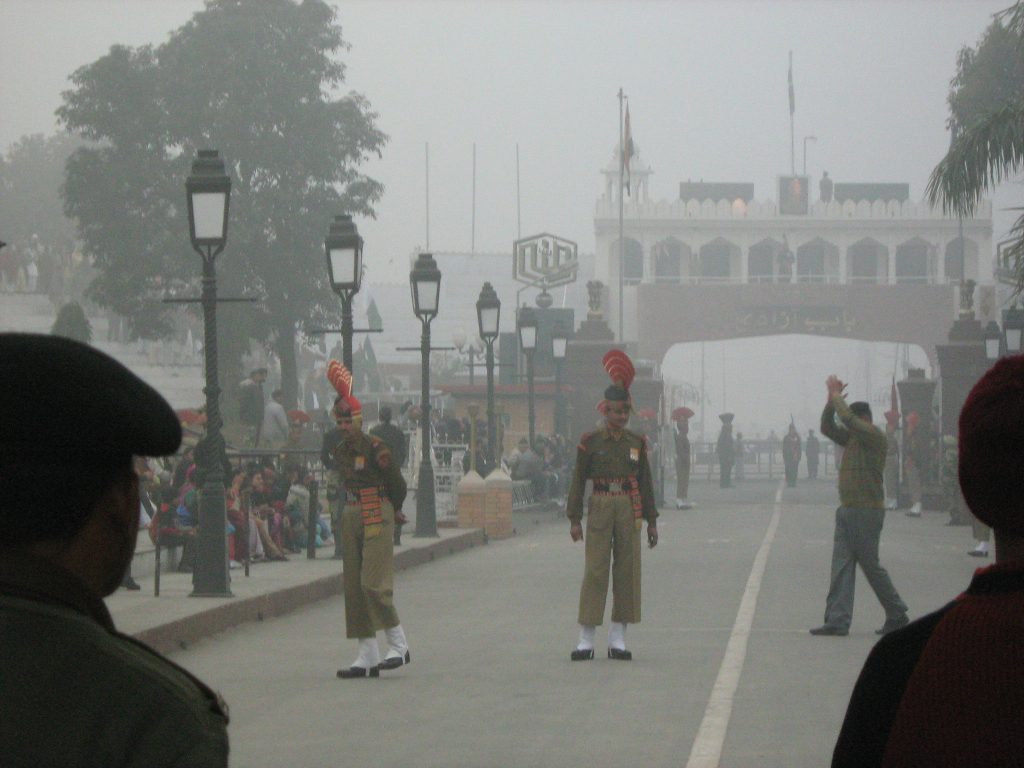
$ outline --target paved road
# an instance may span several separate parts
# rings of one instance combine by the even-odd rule
[[[660,546],[644,553],[644,621],[628,631],[634,662],[570,663],[583,550],[570,542],[566,525],[549,517],[520,517],[517,536],[400,574],[396,584],[397,603],[411,643],[413,664],[378,681],[338,681],[333,672],[354,658],[354,642],[345,641],[342,601],[326,601],[284,618],[248,625],[203,642],[173,658],[217,687],[231,704],[233,766],[372,766],[665,766],[794,767],[826,765],[854,680],[884,617],[866,582],[860,579],[853,628],[848,638],[816,638],[806,632],[821,621],[828,574],[835,489],[829,480],[780,490],[778,482],[761,481],[726,490],[698,482],[690,495],[700,503],[693,511],[662,510]],[[970,529],[946,527],[944,515],[929,513],[919,520],[891,514],[883,536],[882,559],[915,617],[937,607],[965,587],[978,560],[967,557]]]

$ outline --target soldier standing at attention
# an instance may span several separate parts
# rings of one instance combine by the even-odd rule
[[[674,430],[676,483],[676,509],[689,509],[693,506],[688,499],[688,491],[691,467],[691,445],[688,437],[689,425],[689,420],[695,413],[686,406],[673,409],[672,418],[677,424]]]
[[[567,505],[572,542],[584,539],[582,521],[584,488],[587,480],[593,480],[593,492],[589,502],[585,551],[585,571],[581,589],[578,620],[580,627],[579,642],[571,654],[572,661],[593,660],[596,626],[603,623],[610,568],[612,577],[613,602],[608,640],[608,658],[629,661],[633,655],[624,647],[627,624],[640,622],[641,596],[641,531],[643,520],[647,520],[648,547],[656,546],[658,538],[652,478],[644,437],[625,428],[632,407],[628,390],[635,374],[630,358],[620,350],[611,350],[602,360],[613,382],[605,391],[600,407],[605,419],[605,426],[597,431],[583,435],[577,449],[577,459]]]
[[[718,416],[722,422],[722,427],[716,445],[720,468],[720,488],[727,488],[732,487],[731,475],[735,460],[735,447],[732,432],[732,423],[735,415],[731,413],[723,413]]]
[[[173,455],[182,441],[181,427],[171,406],[153,389],[113,359],[84,344],[56,336],[0,333],[0,545],[0,764],[14,768],[45,766],[227,766],[228,760],[227,709],[219,697],[196,678],[145,645],[117,631],[103,599],[116,590],[134,554],[139,526],[140,488],[131,457]]]
[[[386,444],[378,438],[362,433],[361,404],[351,393],[352,375],[342,364],[332,360],[328,367],[328,378],[339,394],[333,411],[342,438],[333,451],[338,473],[344,488],[345,501],[341,519],[345,608],[347,637],[359,640],[359,655],[350,667],[338,671],[337,676],[342,679],[378,677],[380,669],[395,669],[411,661],[407,641],[393,602],[393,528],[406,498],[406,484]],[[382,661],[375,634],[384,629],[388,644],[387,656]]]

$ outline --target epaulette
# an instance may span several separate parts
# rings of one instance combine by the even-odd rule
[[[595,435],[598,433],[592,430],[592,432],[584,433],[580,438],[577,448],[580,451],[586,451],[587,447],[586,443]]]

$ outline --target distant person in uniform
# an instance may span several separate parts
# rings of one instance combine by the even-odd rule
[[[735,447],[732,432],[732,423],[735,415],[731,413],[719,414],[722,425],[716,444],[716,452],[718,456],[720,471],[720,488],[726,488],[732,487],[731,475],[735,460]]]
[[[645,439],[639,434],[626,429],[632,407],[628,389],[636,373],[629,358],[622,350],[611,350],[602,361],[613,383],[605,391],[600,407],[606,424],[597,431],[583,435],[577,448],[577,458],[567,503],[571,539],[574,543],[584,539],[582,520],[584,487],[589,479],[594,485],[589,503],[585,547],[585,566],[578,611],[579,640],[571,655],[571,661],[593,660],[596,627],[603,623],[610,567],[613,599],[608,642],[608,659],[629,661],[633,655],[626,647],[625,637],[628,625],[641,620],[641,533],[643,522],[647,520],[647,543],[652,549],[658,542],[657,517],[651,468]]]
[[[828,203],[833,200],[833,182],[829,176],[827,171],[824,171],[821,179],[819,182],[819,195],[821,202]]]
[[[820,450],[820,443],[812,428],[808,433],[805,443],[804,449],[806,455],[808,479],[817,479]]]
[[[733,474],[734,480],[737,482],[744,480],[745,462],[745,441],[742,433],[737,431],[734,441],[734,452],[735,456]]]
[[[887,450],[884,474],[885,506],[886,510],[894,510],[898,507],[900,472],[900,449],[898,435],[899,413],[891,410],[884,413],[886,424],[885,431],[887,442]]]
[[[688,491],[691,468],[691,444],[688,436],[689,428],[689,419],[693,417],[694,413],[689,407],[680,407],[673,410],[672,417],[675,424],[673,431],[675,450],[676,489],[676,509],[689,509],[693,506],[688,497]]]
[[[407,454],[406,438],[404,432],[392,423],[392,409],[388,406],[381,406],[379,410],[379,423],[370,429],[369,433],[385,442],[391,450],[393,459],[399,469],[404,466]],[[398,547],[401,543],[402,525],[396,521],[394,532],[394,544]]]
[[[886,451],[886,436],[873,424],[870,406],[865,402],[856,402],[847,406],[844,395],[845,384],[832,374],[826,381],[828,399],[821,417],[820,430],[823,435],[844,448],[838,481],[840,505],[836,511],[830,581],[826,603],[825,624],[809,631],[812,635],[843,636],[848,634],[853,612],[856,569],[859,565],[885,611],[885,623],[876,633],[883,635],[908,624],[907,607],[898,594],[887,572],[879,563],[879,542],[885,515],[882,482]]]
[[[831,763],[838,768],[868,768],[878,766],[1018,766],[1024,763],[1024,665],[1021,661],[1022,621],[1024,614],[1024,467],[1024,355],[1002,358],[975,384],[959,414],[959,484],[970,512],[994,530],[996,564],[976,570],[966,590],[943,607],[879,641],[868,656],[852,694]]]
[[[0,555],[0,764],[14,768],[45,766],[226,766],[228,761],[227,710],[221,699],[201,682],[142,643],[118,632],[102,599],[116,590],[134,553],[139,525],[140,494],[132,456],[160,456],[175,453],[183,437],[176,413],[158,393],[117,362],[87,345],[57,336],[0,333]]]
[[[782,443],[782,450],[786,483],[788,487],[795,487],[797,482],[799,465],[802,457],[802,446],[800,436],[796,429],[795,424],[791,423]]]
[[[921,517],[923,489],[923,480],[922,473],[927,452],[926,437],[920,426],[920,418],[917,412],[911,412],[906,418],[906,428],[903,453],[904,469],[911,506],[905,514],[912,517]]]
[[[343,679],[379,677],[380,670],[395,670],[411,661],[408,643],[393,600],[394,569],[393,530],[397,520],[405,521],[401,511],[407,492],[406,484],[387,444],[382,439],[362,433],[362,407],[352,392],[352,374],[341,364],[333,360],[328,365],[328,378],[339,394],[333,410],[342,438],[333,451],[345,496],[341,527],[343,554],[344,594],[347,638],[358,640],[359,648],[357,658],[349,667],[338,670],[337,677]],[[388,650],[382,661],[376,635],[382,629],[385,634]]]

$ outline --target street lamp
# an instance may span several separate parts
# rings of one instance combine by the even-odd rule
[[[817,142],[816,136],[808,135],[803,138],[803,175],[806,176],[807,174],[807,165],[806,161],[807,157],[807,142],[810,141]]]
[[[528,403],[529,442],[531,450],[534,446],[535,434],[534,381],[534,354],[537,342],[537,319],[534,310],[525,305],[519,309],[517,321],[520,347],[525,354],[527,359]]]
[[[563,434],[564,420],[564,407],[561,389],[562,377],[562,367],[567,354],[568,333],[560,323],[555,327],[552,337],[552,352],[556,366],[555,430],[557,434]]]
[[[501,303],[490,282],[485,282],[481,290],[476,306],[477,310],[479,333],[487,351],[485,360],[487,380],[487,427],[489,456],[492,466],[497,466],[497,443],[494,392],[494,354],[493,345],[499,334],[499,324]]]
[[[1005,347],[1007,354],[1012,355],[1020,354],[1022,350],[1022,336],[1024,336],[1024,309],[1015,306],[1003,312],[1003,323]]]
[[[422,453],[418,478],[416,521],[415,537],[438,537],[436,518],[435,495],[430,440],[429,362],[430,354],[430,324],[438,312],[441,273],[432,255],[428,253],[420,253],[410,274],[410,283],[414,313],[421,322],[421,407]]]
[[[998,324],[994,321],[990,321],[987,325],[984,334],[985,353],[986,357],[989,361],[993,361],[999,358],[1001,350],[1003,338]]]
[[[329,277],[332,288],[342,301],[342,310],[343,363],[349,371],[353,372],[352,345],[353,330],[352,299],[360,288],[362,273],[362,258],[363,240],[359,234],[351,216],[347,215],[336,215],[325,241],[325,250]]]
[[[201,302],[204,316],[205,389],[207,422],[203,451],[196,450],[196,458],[203,476],[199,506],[199,530],[197,538],[192,597],[231,597],[226,532],[226,510],[224,478],[222,460],[225,450],[219,406],[216,311],[217,297],[215,259],[223,250],[226,244],[231,181],[226,174],[223,161],[216,150],[199,150],[186,182],[187,206],[191,244],[203,261]]]

